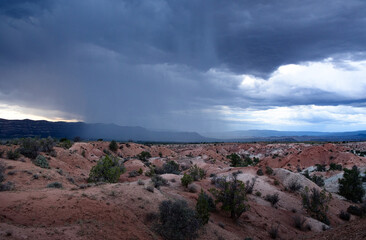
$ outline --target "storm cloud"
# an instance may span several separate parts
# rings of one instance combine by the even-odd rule
[[[295,1],[291,0],[271,1],[196,1],[170,1],[166,0],[146,1],[118,0],[60,1],[45,1],[5,0],[0,2],[0,103],[42,110],[44,114],[57,112],[59,119],[78,119],[88,122],[111,122],[124,125],[181,130],[205,130],[234,128],[265,128],[268,123],[253,123],[242,116],[222,110],[228,108],[249,114],[253,111],[264,111],[280,107],[295,109],[299,106],[330,106],[331,112],[338,106],[363,107],[365,103],[366,83],[366,2],[353,0],[347,1]],[[238,118],[244,119],[242,127],[237,125]],[[313,124],[315,117],[303,121]],[[321,108],[323,120],[326,109]],[[304,107],[310,111],[315,108]]]

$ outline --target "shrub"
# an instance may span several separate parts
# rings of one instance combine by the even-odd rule
[[[129,172],[129,177],[132,178],[130,177],[135,177],[140,175],[136,170],[132,170],[134,171]]]
[[[262,193],[258,191],[257,190],[255,194],[257,197],[261,197]]]
[[[8,181],[7,183],[0,183],[0,192],[5,191],[10,191],[14,189],[15,187],[13,182]]]
[[[192,193],[194,193],[198,192],[198,186],[196,184],[192,183],[193,184],[188,185],[188,191]]]
[[[147,185],[146,190],[148,190],[148,191],[153,193],[154,191],[154,187],[152,186],[148,186]]]
[[[339,170],[337,171],[342,171],[342,165],[340,164],[331,163],[329,169],[329,170],[334,171]]]
[[[155,168],[155,173],[158,174],[162,174],[169,173],[179,175],[180,173],[179,167],[180,168],[179,164],[174,161],[169,161],[169,162],[162,164],[164,165],[160,168]]]
[[[169,185],[168,181],[160,176],[161,175],[155,175],[151,177],[151,181],[153,184],[155,188],[160,189],[160,186],[165,186]]]
[[[49,184],[48,183],[47,188],[62,188],[63,187],[61,183],[57,182],[54,182]]]
[[[306,219],[301,215],[298,214],[294,216],[293,219],[294,224],[295,228],[300,229],[298,230],[302,230],[304,229],[304,225],[306,221]]]
[[[59,146],[65,149],[68,149],[72,147],[73,143],[71,140],[64,138],[62,138],[59,143]]]
[[[109,149],[114,152],[116,152],[118,149],[118,145],[116,141],[114,140],[112,140],[109,145]]]
[[[125,168],[122,162],[121,164],[118,159],[112,156],[107,155],[107,156],[102,157],[98,162],[91,170],[89,175],[88,182],[108,182],[113,183],[117,182],[121,174],[125,172]]]
[[[36,159],[32,162],[37,166],[43,168],[48,169],[50,168],[49,164],[47,160],[44,156],[40,155],[38,155]]]
[[[354,168],[350,169],[345,168],[343,178],[338,180],[339,182],[339,194],[345,197],[345,198],[354,202],[358,202],[356,201],[362,202],[362,199],[365,193],[365,191],[362,186],[362,179],[360,175],[360,172],[356,165],[352,167]]]
[[[4,150],[0,150],[0,158],[2,158],[4,153]]]
[[[84,149],[81,154],[84,158],[86,157],[86,153]]]
[[[20,153],[26,157],[31,158],[29,159],[34,159],[38,156],[41,149],[41,146],[38,140],[33,138],[26,138],[20,140]]]
[[[326,190],[321,191],[321,192],[315,188],[312,188],[310,192],[306,186],[304,193],[302,193],[302,202],[303,206],[308,212],[311,216],[322,222],[326,224],[329,224],[329,220],[327,216],[328,206],[329,203],[332,197],[330,193],[327,195],[325,191]]]
[[[273,173],[273,169],[271,167],[267,166],[266,167],[266,171],[265,171],[267,175],[272,175]]]
[[[145,184],[144,181],[143,182],[140,178],[137,183],[139,184],[137,185],[144,185]]]
[[[143,173],[143,172],[142,168],[139,168],[138,172],[141,176]]]
[[[5,166],[1,161],[0,163],[0,183],[4,181],[5,179],[4,175],[5,171]]]
[[[211,188],[210,191],[216,199],[215,202],[218,203],[222,203],[221,209],[225,211],[229,211],[232,219],[237,220],[241,215],[244,212],[250,207],[246,204],[247,200],[245,186],[243,182],[237,179],[237,174],[233,174],[231,181],[229,181],[225,178],[222,178],[217,186],[219,187],[219,189]]]
[[[193,180],[192,176],[186,173],[184,173],[184,175],[181,179],[181,181],[182,185],[186,187],[187,188],[189,184],[193,182]]]
[[[266,195],[265,200],[271,203],[272,207],[273,207],[278,203],[279,199],[279,194],[277,193],[273,194]]]
[[[7,150],[7,158],[11,160],[17,160],[20,156],[19,151],[17,150],[11,151],[13,150],[9,150],[8,152]]]
[[[276,179],[274,181],[274,185],[277,186],[281,183]]]
[[[326,170],[326,165],[322,164],[316,164],[316,171],[323,172],[327,171]]]
[[[150,153],[146,151],[142,151],[141,153],[137,155],[137,158],[142,161],[145,162],[146,162],[148,158],[151,158],[151,154]]]
[[[288,187],[287,185],[288,189],[292,192],[296,192],[299,191],[302,187],[302,186],[298,181],[298,180],[293,179],[288,183]]]
[[[227,155],[228,160],[229,158],[230,160],[232,168],[233,167],[239,167],[241,165],[242,161],[239,155],[235,154],[236,153],[231,153],[233,154]]]
[[[210,214],[210,209],[208,196],[201,188],[201,191],[198,197],[198,199],[196,205],[196,209],[198,218],[199,218],[202,225],[207,224],[209,220]]]
[[[192,166],[189,170],[189,173],[192,177],[194,181],[202,180],[206,175],[206,172],[201,168],[200,168],[196,165]]]
[[[313,175],[310,179],[312,181],[320,187],[323,187],[324,185],[324,180],[322,176]]]
[[[358,207],[359,206],[354,206],[352,205],[347,208],[347,212],[353,215],[357,216],[362,217],[366,215],[366,204],[362,205],[364,206]]]
[[[341,219],[345,221],[349,221],[350,219],[350,214],[349,213],[342,210],[341,211],[339,214],[340,219]]]
[[[246,181],[245,188],[246,194],[252,194],[254,186],[256,181],[256,177],[255,177],[250,180],[252,181],[247,180],[249,181]]]
[[[186,202],[181,200],[173,201],[168,201],[163,201],[159,206],[159,222],[157,225],[157,229],[160,234],[166,239],[176,239],[178,240],[193,239],[197,237],[197,232],[201,226],[200,221],[197,217],[196,213],[193,209],[189,208]]]
[[[278,231],[279,225],[276,226],[272,224],[269,230],[268,231],[269,234],[272,239],[276,239],[278,236]]]
[[[264,174],[262,169],[258,169],[257,172],[258,177],[259,176],[263,176]]]
[[[54,146],[56,145],[55,141],[52,137],[48,136],[50,137],[46,138],[39,139],[40,151],[42,152],[49,153],[53,153],[54,151]],[[37,141],[36,139],[35,141]]]

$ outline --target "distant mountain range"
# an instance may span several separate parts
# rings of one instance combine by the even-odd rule
[[[99,139],[124,141],[161,142],[255,142],[259,142],[263,141],[274,142],[292,142],[315,141],[366,141],[366,131],[344,132],[321,132],[289,131],[259,130],[236,131],[199,134],[195,132],[182,132],[155,130],[151,130],[141,127],[120,126],[115,124],[94,124],[79,122],[67,123],[69,122],[57,122],[24,120],[12,120],[0,119],[0,139],[6,139],[28,137],[42,137],[67,138],[71,139],[78,136],[85,140],[95,140]]]
[[[50,136],[56,138],[67,138],[71,139],[78,136],[85,140],[95,140],[99,139],[110,140],[127,141],[131,140],[136,141],[167,142],[203,142],[214,141],[213,139],[202,136],[194,132],[183,132],[153,131],[140,127],[135,127],[121,126],[113,124],[92,124],[80,122],[71,122],[73,123],[63,122],[35,121],[31,120],[10,120],[0,119],[0,139],[6,139],[28,137],[46,137]]]

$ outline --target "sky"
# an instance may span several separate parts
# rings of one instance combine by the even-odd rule
[[[275,1],[255,0],[156,0],[152,1],[126,0],[0,0],[0,118],[13,119],[44,119],[52,121],[83,121],[93,123],[113,123],[126,126],[140,126],[152,129],[207,132],[255,129],[310,131],[350,131],[366,129],[366,0],[281,0]]]

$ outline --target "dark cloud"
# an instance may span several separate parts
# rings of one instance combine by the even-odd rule
[[[337,104],[348,99],[340,99],[332,93],[313,89],[297,89],[293,96],[270,98],[246,95],[238,87],[241,81],[240,74],[250,74],[261,77],[267,77],[280,66],[286,64],[320,60],[329,57],[349,55],[349,58],[364,59],[366,36],[366,2],[353,0],[347,1],[295,1],[291,0],[271,1],[167,1],[163,0],[149,1],[116,0],[66,1],[35,1],[5,0],[0,2],[0,101],[63,111],[67,113],[80,115],[88,122],[113,122],[121,124],[187,129],[213,128],[223,124],[220,120],[215,120],[215,114],[204,111],[216,105],[241,106],[239,107],[308,104]]]

